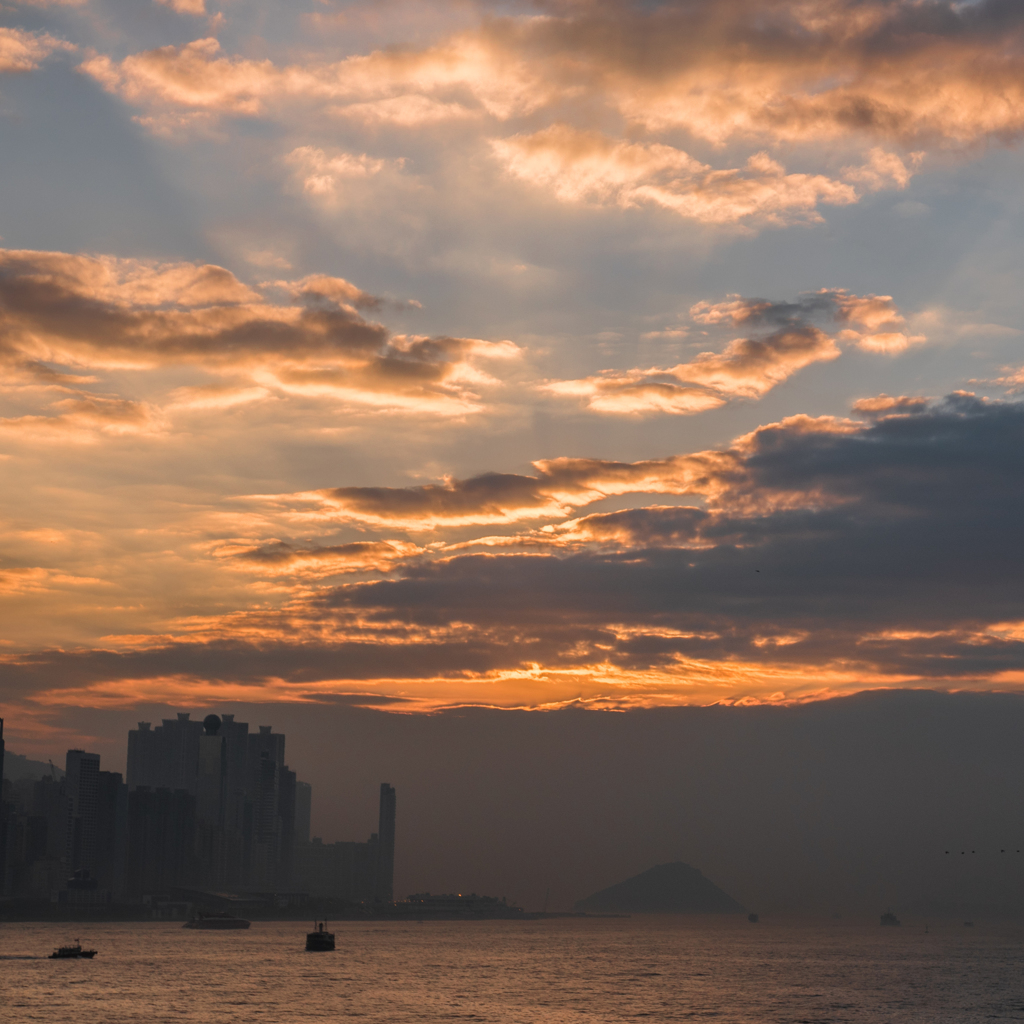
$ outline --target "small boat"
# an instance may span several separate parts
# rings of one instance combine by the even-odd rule
[[[206,913],[198,912],[182,926],[187,929],[220,930],[245,929],[250,928],[250,922],[232,915],[225,912],[213,913]]]
[[[749,913],[748,916],[748,921],[751,923],[759,923],[759,915],[756,913]]]
[[[80,941],[76,939],[75,945],[63,946],[56,948],[50,955],[49,959],[76,959],[83,958],[92,959],[96,954],[97,950],[87,950],[82,948]]]
[[[333,951],[335,948],[335,934],[325,930],[325,921],[314,922],[314,931],[307,933],[305,949],[308,951]]]
[[[883,926],[901,926],[901,921],[897,918],[895,914],[890,911],[881,915],[880,924]]]

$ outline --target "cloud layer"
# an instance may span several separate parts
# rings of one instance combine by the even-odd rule
[[[693,321],[707,326],[731,325],[759,332],[730,341],[721,353],[701,352],[694,360],[671,367],[607,371],[582,379],[547,383],[543,388],[557,395],[581,397],[592,412],[641,415],[652,413],[692,414],[719,407],[735,398],[757,399],[808,365],[835,359],[842,353],[837,339],[875,353],[898,354],[926,338],[906,333],[906,323],[890,296],[855,296],[840,290],[824,290],[791,303],[735,297],[721,303],[698,302],[690,311]],[[832,334],[825,333],[818,324],[830,327]]]
[[[559,5],[545,17],[499,18],[423,49],[383,50],[330,63],[283,65],[222,54],[215,38],[146,51],[117,62],[97,56],[83,70],[131,102],[215,113],[258,115],[291,98],[329,103],[335,116],[376,117],[411,123],[480,111],[502,121],[586,94],[600,99],[629,120],[653,130],[681,127],[716,144],[737,136],[799,141],[857,134],[889,142],[960,145],[1017,135],[1024,126],[1024,96],[1020,84],[1024,17],[1014,6],[992,0],[966,6],[947,2],[815,0],[795,6],[778,0],[708,0],[690,4],[579,3]]]
[[[470,703],[533,707],[799,700],[873,686],[1016,688],[1024,681],[1018,608],[1021,404],[993,398],[1020,390],[1016,147],[1024,124],[1024,13],[1006,0],[716,0],[317,5],[317,12],[159,0],[125,21],[109,3],[9,3],[0,46],[7,139],[0,161],[16,202],[3,211],[0,294],[0,675],[19,708],[221,698],[350,701],[423,708]]]
[[[0,31],[0,73],[13,73],[33,71],[38,68],[42,61],[56,51],[76,49],[73,45],[45,33],[31,32],[16,28],[2,27]]]
[[[953,151],[966,156],[984,144],[1016,142],[1024,128],[1024,17],[1011,5],[994,0],[965,5],[946,0],[809,0],[798,5],[772,0],[702,0],[696,3],[548,3],[544,15],[493,17],[427,45],[394,47],[327,60],[318,55],[290,62],[231,53],[213,36],[116,57],[98,52],[81,63],[81,71],[138,111],[141,122],[161,132],[242,117],[279,123],[299,144],[287,150],[309,194],[330,194],[342,178],[377,174],[385,159],[369,152],[331,154],[347,133],[385,128],[408,133],[409,153],[425,131],[463,125],[462,163],[488,151],[506,175],[545,190],[558,201],[616,208],[652,207],[710,225],[778,226],[821,221],[823,206],[849,206],[870,192],[904,188],[927,155]],[[182,0],[175,9],[202,13]]]
[[[391,334],[382,324],[366,320],[358,309],[379,309],[384,303],[346,280],[320,274],[250,288],[222,267],[187,263],[161,264],[103,256],[0,250],[0,358],[9,380],[69,387],[87,382],[81,371],[142,371],[181,366],[196,367],[230,382],[229,387],[181,392],[174,407],[223,407],[276,394],[316,396],[356,406],[401,409],[439,415],[461,415],[480,410],[476,388],[497,383],[478,363],[514,359],[520,351],[510,342]],[[81,401],[59,421],[67,425],[97,418],[142,421],[141,406],[129,415],[127,407],[79,390]],[[36,417],[5,421],[5,426],[41,426]]]
[[[867,419],[793,417],[758,429],[724,448],[635,464],[564,458],[537,463],[534,476],[497,475],[408,488],[348,488],[276,499],[299,531],[311,502],[318,502],[321,537],[335,518],[378,531],[377,538],[343,544],[280,539],[237,539],[208,552],[219,566],[277,580],[282,604],[195,619],[162,636],[113,639],[108,651],[11,654],[5,658],[6,678],[30,691],[59,670],[66,682],[38,697],[47,701],[122,702],[133,692],[155,700],[214,687],[305,699],[336,693],[402,694],[417,706],[466,702],[546,706],[576,699],[611,705],[797,699],[877,685],[1012,686],[1024,678],[1024,628],[1020,622],[1017,512],[1024,494],[1015,465],[1024,435],[1024,405],[957,394],[938,402],[884,398],[865,404]],[[579,515],[577,511],[612,496],[633,495],[633,507]],[[701,504],[644,503],[648,493]],[[460,540],[447,531],[473,526],[477,534]]]

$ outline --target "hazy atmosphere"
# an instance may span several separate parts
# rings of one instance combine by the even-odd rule
[[[362,843],[376,828],[381,781],[398,790],[394,895],[471,890],[554,911],[659,863],[692,863],[750,911],[877,915],[891,904],[921,914],[1024,913],[1024,543],[1024,306],[1019,276],[1024,252],[1024,6],[1012,0],[535,0],[295,0],[6,0],[0,7],[0,707],[7,751],[62,765],[69,747],[100,753],[103,771],[126,772],[126,736],[139,722],[216,712],[287,735],[287,769],[312,786],[312,835]]]
[[[238,719],[272,723],[287,735],[286,755],[292,768],[313,786],[312,834],[329,841],[364,839],[377,825],[376,784],[386,777],[399,793],[395,872],[396,895],[425,891],[478,891],[516,899],[529,908],[565,910],[588,894],[659,863],[681,860],[695,865],[748,909],[762,913],[843,914],[876,919],[879,909],[892,904],[917,917],[1024,914],[1024,828],[1018,811],[1024,799],[1024,701],[1019,696],[879,694],[786,708],[676,708],[611,714],[568,710],[543,714],[467,709],[433,715],[395,715],[331,704],[314,713],[293,705],[233,706]],[[74,711],[68,720],[111,739],[94,743],[107,769],[124,770],[125,732],[136,725],[131,712]],[[137,716],[173,716],[173,709],[140,705]]]

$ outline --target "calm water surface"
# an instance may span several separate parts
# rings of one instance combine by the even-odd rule
[[[135,1022],[301,1022],[355,1018],[367,1022],[485,1021],[490,1022],[688,1021],[745,1022],[963,1022],[1024,1019],[1024,928],[1012,926],[882,928],[838,921],[825,926],[765,921],[658,918],[623,920],[555,920],[539,922],[335,923],[338,947],[334,953],[304,953],[305,923],[255,923],[248,932],[192,932],[172,924],[0,924],[0,1020],[7,1024],[33,1021],[84,1024]],[[49,961],[51,947],[78,936],[100,952],[93,961]]]

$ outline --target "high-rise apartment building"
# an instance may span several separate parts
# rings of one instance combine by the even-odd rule
[[[172,791],[181,789],[195,796],[198,782],[199,740],[203,730],[202,722],[190,720],[190,713],[179,713],[176,719],[164,719],[161,726],[152,729],[149,722],[140,722],[138,729],[129,732],[128,745],[127,782],[130,791],[144,785],[152,789],[165,788]]]
[[[8,890],[7,865],[8,859],[7,855],[8,837],[8,804],[5,797],[5,792],[3,772],[4,752],[3,725],[3,719],[0,717],[0,896],[5,895]]]
[[[100,755],[76,749],[67,752],[65,778],[52,767],[40,777],[3,785],[4,842],[0,842],[0,895],[47,899],[84,908],[115,900],[174,895],[175,889],[198,889],[215,892],[285,892],[296,889],[357,902],[390,902],[393,898],[395,834],[395,789],[388,783],[381,784],[378,829],[366,843],[309,841],[312,791],[285,763],[285,736],[264,725],[254,732],[230,715],[208,715],[200,722],[184,712],[156,727],[145,721],[129,732],[127,783],[119,773],[100,770]]]
[[[97,778],[95,852],[91,874],[97,879],[99,887],[108,891],[114,900],[124,897],[126,881],[125,876],[128,833],[128,789],[119,772],[98,771]]]
[[[100,755],[73,748],[66,753],[65,785],[70,804],[71,821],[67,838],[68,846],[68,862],[72,871],[88,871],[95,877],[97,862],[97,826]]]
[[[327,897],[354,902],[372,902],[376,900],[377,858],[378,853],[377,834],[372,834],[368,842],[347,842],[325,843],[319,838],[315,838],[309,843],[297,846],[295,858],[297,883],[300,888],[315,897]]]
[[[312,797],[311,786],[307,783],[296,780],[295,816],[295,844],[309,843],[311,835],[311,811]]]
[[[165,894],[175,887],[193,887],[200,883],[200,869],[196,838],[196,798],[183,789],[173,791],[163,788],[152,790],[140,785],[128,794],[128,843],[126,865],[126,887],[130,898],[137,898],[147,894]]]
[[[264,725],[250,735],[248,723],[236,722],[233,715],[207,715],[200,723],[184,712],[154,728],[144,722],[129,733],[128,788],[132,793],[144,787],[152,791],[183,792],[194,798],[195,884],[210,889],[271,891],[285,889],[291,884],[295,827],[295,797],[297,780],[285,763],[285,736]]]

